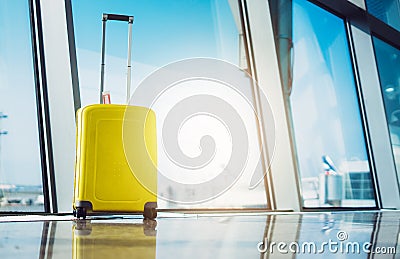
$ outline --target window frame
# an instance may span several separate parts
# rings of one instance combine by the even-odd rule
[[[343,21],[346,36],[346,40],[349,50],[351,66],[355,89],[357,96],[357,103],[360,113],[361,124],[364,136],[364,141],[368,159],[372,184],[374,195],[375,206],[360,207],[354,206],[345,206],[347,207],[339,206],[326,208],[324,207],[305,207],[303,197],[301,200],[301,206],[303,211],[349,211],[358,209],[367,210],[377,210],[380,206],[380,201],[379,190],[376,178],[376,170],[372,151],[370,135],[368,128],[368,121],[365,114],[365,104],[358,74],[359,74],[357,60],[354,54],[354,44],[353,46],[351,31],[349,27],[349,21],[348,12],[353,13],[352,9],[356,8],[360,10],[362,9],[345,0],[341,0],[333,2],[331,1],[307,0],[307,1],[328,12],[334,15]],[[301,179],[299,169],[297,166],[299,176],[299,180]],[[292,125],[292,134],[294,134],[294,130]],[[299,182],[299,187],[301,188],[301,182]],[[298,158],[296,154],[296,164]],[[348,6],[344,7],[345,2]]]
[[[75,103],[75,111],[81,106],[80,100],[79,79],[78,73],[77,54],[75,40],[72,7],[72,0],[65,0],[68,36],[70,50],[71,72],[73,87],[73,92]],[[242,28],[244,49],[246,57],[247,67],[244,71],[250,74],[253,78],[257,78],[257,73],[254,67],[254,53],[252,49],[251,36],[251,31],[249,28],[249,20],[246,0],[235,0],[238,5],[239,21]],[[264,181],[260,184],[264,184],[266,199],[266,206],[262,208],[253,207],[249,208],[224,208],[207,208],[193,209],[196,211],[262,211],[271,211],[276,209],[276,205],[275,196],[271,174],[265,172]],[[268,171],[269,163],[267,146],[264,142],[262,149],[261,147],[260,155],[263,162],[262,164],[264,171]],[[258,99],[260,94],[254,85],[252,91],[253,91],[254,104],[261,112],[261,105]],[[265,139],[266,137],[261,125],[256,125],[258,136],[261,144],[261,139]],[[164,211],[190,211],[191,209],[185,209],[174,208],[170,209],[164,209]]]
[[[328,1],[330,0],[307,0],[321,8],[343,19],[345,23],[353,68],[353,73],[355,80],[358,96],[358,98],[366,141],[366,145],[369,158],[372,179],[375,190],[376,208],[360,208],[363,209],[377,209],[388,208],[385,204],[386,197],[382,194],[380,184],[385,187],[387,182],[380,179],[379,175],[385,173],[381,171],[378,173],[377,157],[374,155],[373,146],[374,137],[370,130],[371,122],[368,118],[367,111],[366,96],[364,96],[363,83],[360,73],[364,65],[359,63],[358,56],[361,51],[357,49],[355,42],[356,41],[352,27],[356,27],[369,35],[373,49],[375,48],[372,42],[372,37],[374,36],[399,49],[400,49],[400,32],[372,15],[366,10],[346,0]],[[400,207],[400,200],[397,198],[393,207]],[[389,149],[392,155],[391,159],[394,165],[393,151],[389,146],[384,149]],[[394,166],[394,173],[397,180],[399,176]],[[399,191],[400,187],[398,181],[394,184]],[[377,70],[376,60],[374,55],[374,65]],[[361,209],[357,207],[355,208],[338,208],[341,209]],[[306,211],[315,209],[302,208]],[[386,123],[385,127],[388,133],[388,126]],[[380,83],[378,86],[380,90]],[[377,97],[382,99],[381,96]]]
[[[32,51],[36,98],[37,113],[38,119],[40,154],[42,170],[42,178],[44,201],[44,213],[57,213],[58,211],[55,181],[54,165],[53,160],[53,148],[51,134],[48,97],[46,67],[44,50],[43,35],[42,20],[41,15],[40,0],[29,0],[31,35]]]

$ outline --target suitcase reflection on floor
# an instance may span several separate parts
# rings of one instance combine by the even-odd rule
[[[143,220],[143,224],[135,223],[111,223],[86,220],[76,220],[73,225],[72,233],[73,237],[72,238],[73,258],[145,258],[156,258],[156,231],[157,221],[153,220]]]

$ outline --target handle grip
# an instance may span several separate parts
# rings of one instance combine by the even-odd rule
[[[132,16],[116,14],[103,14],[103,21],[111,20],[118,21],[124,21],[129,23],[133,23],[134,19],[134,17]]]

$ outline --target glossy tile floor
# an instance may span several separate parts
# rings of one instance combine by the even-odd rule
[[[173,258],[400,258],[400,211],[384,211],[380,212],[297,213],[271,213],[197,214],[160,213],[157,221],[143,221],[139,216],[111,217],[100,217],[76,221],[70,216],[18,216],[0,217],[0,258]]]

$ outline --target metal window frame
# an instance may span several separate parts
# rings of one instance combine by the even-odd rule
[[[256,120],[257,125],[258,137],[259,143],[263,145],[260,151],[261,152],[262,166],[264,174],[264,183],[267,205],[267,209],[272,210],[277,210],[275,194],[272,176],[271,168],[268,168],[269,162],[269,151],[267,146],[265,143],[267,137],[264,130],[262,128],[265,123],[263,120],[264,117],[260,97],[260,90],[255,82],[258,82],[258,78],[257,71],[255,67],[255,61],[254,52],[250,27],[250,23],[248,15],[247,0],[238,0],[239,12],[240,20],[243,32],[243,38],[247,64],[247,71],[252,77],[254,81],[252,83],[252,95],[255,107],[260,115],[261,125],[258,124],[258,120]]]
[[[46,94],[47,102],[45,107],[48,112],[48,119],[50,123],[46,125],[52,145],[52,156],[50,160],[54,168],[50,175],[54,180],[50,186],[50,196],[54,198],[57,208],[53,209],[50,213],[72,213],[71,201],[70,198],[73,194],[73,177],[75,157],[75,111],[79,105],[79,90],[74,83],[74,73],[77,80],[77,67],[72,64],[76,56],[70,56],[71,52],[74,48],[74,42],[71,36],[71,27],[68,28],[68,24],[66,5],[65,0],[35,0],[37,4],[40,4],[41,32],[39,36],[43,44],[42,60],[46,63],[44,64],[46,79]]]
[[[278,123],[275,124],[275,129],[271,129],[263,122],[261,126],[261,134],[266,136],[265,140],[263,144],[266,145],[272,141],[276,145],[268,152],[272,152],[273,156],[271,161],[269,161],[267,174],[269,183],[273,188],[268,193],[274,201],[276,210],[288,209],[296,211],[301,210],[301,201],[298,183],[298,177],[295,170],[294,147],[290,131],[290,115],[288,111],[284,95],[284,91],[281,78],[279,74],[279,67],[276,50],[276,45],[271,18],[271,8],[267,0],[245,0],[247,11],[248,27],[251,34],[247,36],[251,39],[250,45],[253,59],[251,64],[257,75],[257,91],[263,91],[268,97],[268,101],[271,108]],[[275,131],[274,139],[272,139],[269,133],[270,129]],[[261,107],[268,104],[260,103]]]
[[[69,51],[70,63],[71,73],[73,96],[74,99],[75,113],[81,106],[80,89],[79,84],[78,67],[77,62],[76,47],[75,40],[74,25],[72,9],[72,4],[71,0],[65,0],[66,21]]]
[[[44,201],[44,213],[57,213],[58,211],[54,170],[53,155],[53,148],[51,136],[49,102],[47,92],[47,80],[45,59],[44,52],[43,36],[41,16],[40,0],[29,0],[31,34],[32,48],[33,62],[36,97],[37,114],[38,118],[39,139],[42,173],[42,178]]]
[[[366,105],[363,93],[358,60],[356,56],[356,48],[353,34],[352,30],[351,25],[348,21],[344,20],[345,25],[346,29],[346,36],[349,48],[350,57],[351,61],[353,76],[356,89],[358,106],[360,110],[361,121],[364,134],[364,142],[365,142],[368,159],[368,162],[370,170],[372,185],[374,188],[374,197],[376,206],[370,209],[377,209],[382,207],[382,198],[380,194],[381,193],[377,179],[377,170],[374,159],[374,154],[372,144],[371,134],[368,123],[368,119],[366,115]]]

